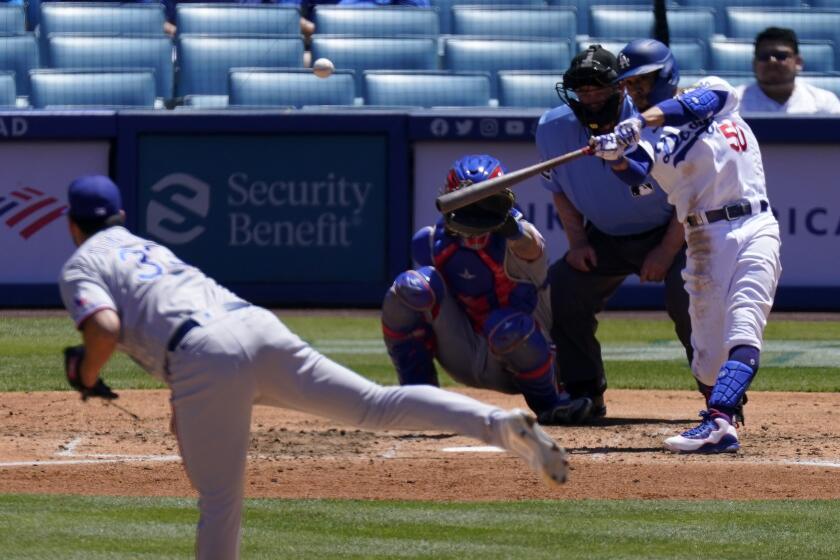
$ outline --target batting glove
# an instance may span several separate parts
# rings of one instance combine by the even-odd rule
[[[591,138],[590,143],[593,155],[608,161],[617,161],[624,157],[625,146],[618,142],[615,132]]]
[[[619,144],[626,148],[634,146],[640,141],[640,137],[641,129],[644,128],[644,122],[638,117],[631,118],[621,122],[615,127],[614,131],[617,140]]]

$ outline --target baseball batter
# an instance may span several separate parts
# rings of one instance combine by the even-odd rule
[[[435,357],[454,379],[466,385],[514,394],[521,393],[541,424],[551,425],[577,423],[589,415],[592,401],[585,397],[573,399],[564,391],[559,391],[555,377],[554,356],[546,333],[551,324],[550,304],[546,278],[547,266],[542,235],[514,207],[514,193],[506,191],[445,215],[433,226],[422,227],[414,236],[411,249],[415,268],[399,275],[384,298],[382,316],[384,339],[401,384],[438,384]],[[451,192],[502,174],[505,170],[499,160],[486,153],[459,158],[448,173],[444,191]]]
[[[533,417],[519,410],[507,412],[460,395],[429,386],[380,387],[321,355],[285,327],[273,313],[242,300],[161,245],[136,236],[121,226],[124,220],[119,189],[105,176],[84,176],[69,185],[69,227],[77,249],[62,268],[60,285],[63,301],[83,336],[84,346],[66,349],[67,378],[83,397],[116,398],[98,374],[116,348],[122,349],[147,371],[170,386],[173,418],[185,470],[199,494],[200,519],[198,524],[196,554],[199,559],[229,559],[238,558],[240,523],[252,406],[256,403],[305,411],[369,429],[425,429],[461,433],[514,452],[551,483],[565,481],[567,465],[564,452],[536,425]]]
[[[683,274],[689,294],[694,354],[691,367],[698,381],[712,387],[700,426],[664,441],[667,450],[691,453],[735,452],[740,446],[733,416],[757,371],[764,330],[781,271],[779,226],[770,209],[759,146],[748,124],[739,116],[737,93],[725,80],[710,76],[677,96],[658,96],[652,89],[658,70],[652,70],[644,56],[632,57],[619,53],[620,79],[640,107],[651,106],[639,116],[619,123],[613,133],[594,138],[597,156],[610,161],[615,174],[633,184],[649,173],[659,182],[676,208],[679,220],[685,225],[688,262]]]

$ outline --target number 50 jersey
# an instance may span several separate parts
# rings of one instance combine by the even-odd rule
[[[739,101],[737,94],[730,84],[717,77],[709,76],[682,94],[689,97],[692,89],[703,88],[710,90],[722,100],[718,111],[707,119],[694,121],[680,127],[668,126],[643,129],[639,146],[653,162],[650,173],[668,194],[668,201],[676,207],[678,219],[683,223],[688,214],[719,208],[738,200],[745,199],[756,201],[767,198],[763,166],[758,142],[749,127],[737,112]]]
[[[168,341],[177,327],[185,320],[203,312],[209,314],[227,304],[243,301],[196,268],[181,261],[168,248],[131,234],[126,228],[115,226],[99,232],[85,241],[68,260],[62,269],[59,282],[63,302],[78,328],[86,318],[102,309],[111,309],[117,312],[121,320],[120,347],[145,370],[161,380],[165,380],[165,361]]]

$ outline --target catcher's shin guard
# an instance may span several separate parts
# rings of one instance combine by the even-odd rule
[[[506,364],[508,368],[514,372],[514,379],[529,407],[538,414],[555,408],[562,403],[555,381],[553,356],[548,342],[531,315],[508,308],[497,310],[491,313],[484,325],[484,332],[492,353]]]

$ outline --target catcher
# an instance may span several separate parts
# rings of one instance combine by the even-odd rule
[[[589,416],[592,403],[589,398],[573,399],[556,384],[553,350],[546,335],[551,325],[550,301],[546,279],[547,265],[543,237],[514,206],[514,194],[507,190],[442,216],[436,225],[421,228],[412,239],[412,256],[416,268],[399,274],[384,297],[382,316],[384,340],[401,385],[427,384],[438,386],[438,378],[434,358],[457,381],[468,386],[524,395],[527,404],[537,415],[539,423],[549,425],[578,423]],[[505,167],[491,155],[467,155],[455,162],[446,179],[445,191],[450,192],[502,174]]]

